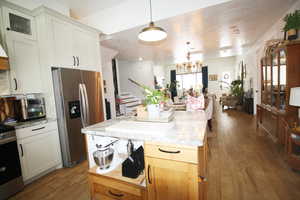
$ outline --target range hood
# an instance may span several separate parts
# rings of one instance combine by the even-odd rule
[[[3,48],[1,44],[0,45],[0,70],[9,70],[9,68],[8,57]]]

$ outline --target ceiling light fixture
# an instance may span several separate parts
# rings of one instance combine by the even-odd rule
[[[191,44],[190,42],[186,42],[187,48],[186,62],[181,63],[177,63],[176,66],[176,73],[178,74],[193,73],[197,73],[202,71],[203,64],[201,60],[202,60],[202,54],[193,54],[190,52],[191,48]]]
[[[166,38],[167,37],[167,33],[166,32],[163,28],[155,26],[155,25],[152,19],[152,2],[153,1],[149,0],[150,4],[150,22],[149,26],[143,29],[142,30],[139,34],[138,37],[140,40],[148,42],[153,42],[160,41]]]

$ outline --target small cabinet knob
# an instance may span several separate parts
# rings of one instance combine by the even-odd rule
[[[8,31],[12,30],[8,27],[5,29]]]

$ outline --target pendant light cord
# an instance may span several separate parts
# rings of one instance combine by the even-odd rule
[[[150,22],[152,22],[152,0],[149,1],[150,5]]]

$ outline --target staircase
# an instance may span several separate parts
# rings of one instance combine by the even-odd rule
[[[137,107],[142,104],[142,100],[140,98],[136,97],[129,93],[122,93],[120,96],[120,114],[123,115],[127,115],[133,112],[135,112]]]

